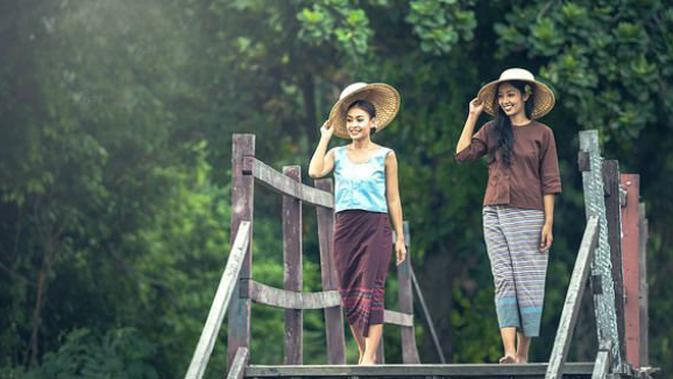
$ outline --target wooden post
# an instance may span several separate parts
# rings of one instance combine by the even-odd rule
[[[333,240],[334,210],[330,208],[316,207],[319,243],[322,289],[325,291],[338,289],[336,271],[333,254]],[[328,308],[324,309],[328,359],[328,364],[346,364],[345,351],[345,341],[343,315],[341,306]],[[315,181],[315,187],[324,191],[333,193],[333,184],[331,179],[321,179]]]
[[[594,368],[592,372],[592,379],[604,379],[608,377],[611,364],[611,350],[610,343],[608,343],[603,346],[600,346],[598,352],[594,365]]]
[[[648,220],[646,217],[646,208],[644,203],[640,203],[639,208],[639,223],[640,237],[639,244],[640,278],[640,334],[640,359],[641,367],[645,367],[650,366],[649,357],[649,323],[648,304],[649,302],[647,276],[647,245],[649,237]]]
[[[605,200],[606,216],[608,228],[608,240],[610,247],[610,253],[612,265],[612,275],[614,283],[617,324],[618,337],[620,341],[625,341],[625,300],[623,270],[623,257],[621,240],[622,226],[619,163],[615,160],[607,160],[603,162],[603,176]],[[625,356],[625,347],[623,342],[619,347],[622,356]]]
[[[625,314],[625,337],[626,357],[628,362],[635,367],[640,367],[640,300],[640,259],[639,252],[640,236],[639,223],[640,219],[639,206],[639,174],[621,174],[621,184],[626,190],[626,200],[623,208],[622,219],[623,237],[621,242],[623,254],[624,288],[626,297]]]
[[[563,371],[567,355],[577,319],[582,298],[590,268],[590,264],[597,242],[600,227],[597,216],[591,216],[587,223],[573,270],[567,292],[560,320],[545,377],[547,379],[559,379],[563,377]]]
[[[254,177],[250,175],[250,170],[243,167],[243,157],[255,155],[255,136],[251,134],[234,134],[232,146],[232,212],[231,217],[230,240],[234,241],[241,221],[250,221],[249,242],[239,277],[239,282],[230,303],[228,318],[228,362],[232,363],[237,352],[241,347],[250,348],[250,323],[251,305],[247,285],[240,285],[252,277],[252,252],[253,230],[254,188]]]
[[[303,283],[302,276],[302,201],[284,194],[282,203],[283,243],[284,265],[284,289],[292,291],[301,292]],[[299,365],[303,363],[303,311],[299,309],[285,309],[284,364]],[[286,166],[282,168],[284,174],[301,183],[301,166]]]
[[[249,352],[248,348],[243,347],[238,350],[232,362],[231,367],[227,375],[227,379],[243,379],[248,360]]]
[[[602,158],[600,154],[599,138],[597,130],[584,130],[579,132],[580,151],[587,153],[589,159],[585,161],[583,153],[579,155],[582,172],[584,199],[586,217],[597,216],[599,221],[599,231],[598,244],[594,254],[591,267],[591,284],[593,292],[594,308],[597,330],[598,344],[612,343],[612,355],[611,368],[614,373],[620,373],[624,371],[622,350],[623,340],[620,340],[619,325],[616,308],[623,300],[617,300],[615,293],[615,284],[613,268],[615,264],[611,249],[609,237],[609,229],[606,212],[604,181]],[[583,167],[584,163],[588,163],[588,167]],[[621,261],[616,264],[621,265]]]
[[[400,312],[408,314],[413,314],[413,292],[411,274],[411,255],[409,250],[410,242],[410,235],[408,222],[403,222],[405,242],[408,250],[407,256],[404,262],[397,266],[397,272],[399,284],[399,302]],[[402,359],[404,364],[411,364],[420,363],[419,355],[417,349],[414,326],[409,327],[401,326]],[[396,259],[395,254],[392,259]]]
[[[377,351],[375,362],[378,364],[385,364],[385,355],[384,340],[383,333],[380,341]]]

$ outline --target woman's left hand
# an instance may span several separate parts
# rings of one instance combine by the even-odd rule
[[[396,258],[396,264],[398,265],[402,263],[406,258],[407,251],[406,246],[404,241],[397,240],[395,244]]]
[[[547,224],[545,223],[542,229],[541,234],[539,250],[543,253],[547,253],[551,246],[553,241],[552,226],[551,224]]]

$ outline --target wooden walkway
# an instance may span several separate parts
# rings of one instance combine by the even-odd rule
[[[255,135],[234,134],[232,149],[232,189],[231,250],[209,313],[185,378],[198,379],[203,377],[224,319],[228,313],[228,378],[296,377],[301,378],[592,378],[650,378],[652,373],[647,356],[647,287],[645,278],[647,225],[643,205],[638,203],[638,175],[620,175],[617,161],[603,161],[598,148],[598,137],[595,131],[580,132],[579,168],[583,173],[586,213],[586,225],[577,255],[549,362],[524,364],[446,364],[437,334],[411,264],[412,249],[408,246],[408,259],[397,267],[399,310],[385,309],[384,323],[401,329],[402,364],[385,364],[383,342],[378,352],[378,366],[346,365],[344,319],[336,283],[332,246],[334,217],[332,183],[329,179],[316,180],[313,186],[302,184],[300,166],[285,166],[281,173],[255,157]],[[253,212],[256,182],[282,196],[282,216],[283,244],[284,288],[275,288],[252,279]],[[284,364],[276,366],[250,365],[251,307],[252,302],[285,310]],[[590,277],[599,339],[595,362],[566,362],[582,298]],[[305,204],[316,208],[322,291],[302,293],[302,213]],[[303,312],[307,309],[322,309],[324,313],[327,357],[327,365],[303,365]],[[440,364],[421,364],[414,329],[419,320],[424,322],[432,338]],[[405,221],[405,238],[408,245],[412,241]],[[624,295],[636,300],[626,308]],[[414,303],[419,307],[421,318],[415,318]]]
[[[547,370],[547,363],[531,363],[526,365],[514,364],[509,365],[487,364],[389,364],[373,366],[341,365],[300,365],[272,366],[252,365],[246,368],[244,375],[247,378],[289,377],[332,378],[420,378],[426,379],[436,378],[544,378]],[[592,361],[584,363],[568,363],[565,368],[564,378],[591,378],[594,365]]]

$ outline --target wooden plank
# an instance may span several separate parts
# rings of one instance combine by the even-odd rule
[[[591,379],[603,379],[607,378],[609,373],[609,369],[611,365],[611,350],[608,344],[608,347],[603,347],[599,349],[592,374]]]
[[[640,203],[639,208],[639,224],[640,232],[639,249],[640,271],[640,297],[639,301],[640,305],[640,359],[641,367],[645,367],[650,366],[649,357],[649,292],[647,278],[647,247],[649,236],[648,220],[646,216],[646,208],[644,203]]]
[[[198,342],[186,374],[184,378],[195,379],[202,378],[204,374],[220,330],[223,320],[237,283],[249,242],[250,223],[244,220],[239,227],[224,270],[222,275]]]
[[[546,371],[547,363],[529,363],[527,364],[510,364],[504,365],[490,364],[392,364],[367,366],[349,365],[314,365],[292,366],[274,366],[252,365],[246,369],[246,377],[310,377],[314,378],[321,377],[387,377],[398,378],[406,376],[413,377],[470,378],[489,378],[542,377]],[[594,362],[582,362],[580,363],[567,363],[565,369],[566,375],[590,377],[594,366]]]
[[[301,292],[303,283],[302,260],[302,201],[283,194],[282,207],[283,241],[284,269],[284,289],[290,291]],[[303,360],[303,311],[299,309],[285,309],[284,364],[301,364]],[[285,166],[282,173],[295,181],[301,184],[301,166]]]
[[[333,236],[334,214],[333,209],[316,207],[319,245],[322,289],[325,291],[338,290],[338,284],[333,255]],[[341,307],[326,308],[324,312],[328,363],[333,364],[346,364],[345,345],[345,339],[343,313]],[[331,194],[333,191],[333,183],[331,179],[319,179],[314,182],[316,188]]]
[[[438,335],[435,329],[433,320],[430,314],[419,284],[416,278],[415,274],[413,270],[413,266],[410,266],[410,271],[413,285],[421,307],[424,316],[434,344],[437,353],[441,363],[445,364],[446,362],[441,345],[439,341]]]
[[[639,174],[621,174],[620,179],[621,185],[626,191],[626,200],[625,205],[622,209],[622,234],[621,245],[623,258],[624,290],[626,300],[624,317],[625,327],[625,337],[624,342],[627,362],[637,368],[641,366],[640,357],[640,263],[639,249],[640,237],[639,185]]]
[[[409,226],[408,222],[404,222],[403,227],[405,242],[407,246],[407,256],[404,262],[397,266],[397,272],[399,287],[398,297],[399,301],[400,312],[407,315],[411,316],[411,325],[406,325],[401,327],[402,361],[405,363],[420,363],[420,360],[417,348],[413,320],[413,294],[411,274],[411,255],[409,247]]]
[[[413,315],[385,309],[384,312],[384,324],[390,324],[399,326],[408,327],[413,326]]]
[[[257,303],[284,309],[320,309],[340,306],[341,300],[338,291],[333,290],[329,291],[315,292],[294,292],[272,287],[252,280],[248,283],[250,290],[250,296],[253,301]]]
[[[375,363],[378,364],[385,364],[385,352],[384,339],[382,334],[377,351],[377,353],[375,359]]]
[[[547,379],[560,379],[563,375],[565,369],[564,365],[577,318],[582,297],[586,284],[590,268],[590,264],[593,253],[597,243],[598,235],[598,216],[591,216],[587,223],[573,270],[570,281],[561,317],[545,377]]]
[[[612,277],[614,285],[615,297],[615,309],[617,320],[617,330],[619,338],[622,342],[619,347],[621,356],[625,356],[625,300],[623,268],[623,257],[621,240],[622,236],[622,215],[619,166],[618,161],[614,160],[605,160],[602,169],[605,197],[606,216],[608,229],[608,240],[610,247],[610,252],[612,267]]]
[[[240,279],[247,279],[252,277],[252,249],[253,239],[254,177],[242,175],[243,160],[247,156],[255,156],[255,136],[251,134],[234,134],[232,145],[232,180],[231,185],[232,189],[231,216],[231,241],[237,234],[237,230],[242,221],[250,221],[249,241],[245,257],[241,268]],[[240,296],[233,296],[230,304],[228,316],[228,337],[227,352],[228,362],[232,362],[236,353],[240,347],[250,347],[250,327],[251,305],[247,292],[241,292],[240,281],[234,293],[238,292]]]
[[[580,172],[590,171],[590,168],[589,153],[585,151],[579,151],[578,154],[578,168]]]
[[[227,375],[227,379],[244,379],[245,368],[247,365],[249,354],[248,348],[242,347],[238,349],[238,350],[231,365],[231,367]]]
[[[333,208],[334,204],[331,193],[308,186],[295,181],[272,168],[261,161],[251,156],[245,158],[245,169],[241,169],[243,173],[250,173],[264,185],[270,189],[284,195],[291,196],[308,204],[320,207],[329,208]]]

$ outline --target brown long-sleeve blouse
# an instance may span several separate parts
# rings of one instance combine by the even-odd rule
[[[553,132],[549,127],[537,121],[533,121],[526,126],[513,126],[514,144],[511,162],[511,167],[507,168],[502,161],[500,155],[495,152],[496,142],[493,130],[493,122],[487,122],[473,137],[470,145],[455,155],[455,159],[460,162],[475,160],[488,154],[488,182],[484,197],[483,205],[507,205],[518,208],[544,210],[543,198],[544,194],[553,194],[560,193],[562,189],[555,140]]]

